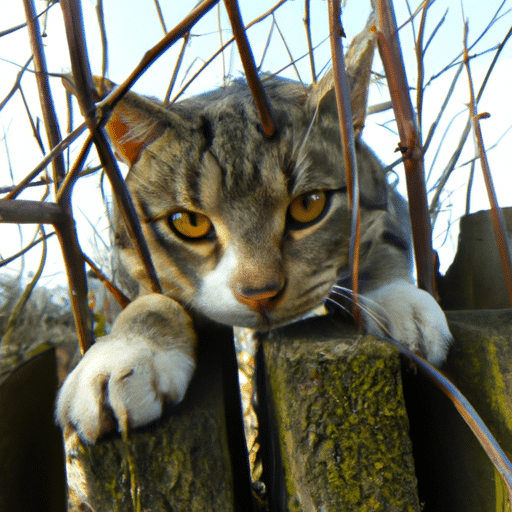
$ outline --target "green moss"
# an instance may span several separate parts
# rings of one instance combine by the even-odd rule
[[[291,510],[308,510],[308,499],[315,508],[324,503],[328,509],[352,511],[393,510],[385,507],[396,506],[401,512],[408,502],[414,511],[418,509],[415,492],[416,488],[410,442],[407,435],[408,425],[401,388],[399,363],[396,354],[385,345],[364,337],[355,344],[337,340],[322,342],[286,338],[278,341],[274,339],[265,344],[272,397],[275,404],[287,494]],[[385,489],[392,490],[385,496]]]

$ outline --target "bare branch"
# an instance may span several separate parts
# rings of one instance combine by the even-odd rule
[[[49,202],[22,200],[6,200],[4,199],[0,201],[0,223],[31,224],[56,224],[62,221],[64,213],[58,204]]]
[[[0,103],[0,109],[1,111],[15,93],[20,87],[21,80],[25,71],[26,71],[29,65],[33,61],[33,56],[31,56],[26,63],[18,73],[14,85],[6,96]]]
[[[102,76],[108,76],[108,67],[109,63],[108,58],[108,41],[103,8],[103,0],[97,0],[96,9],[97,16],[100,32],[102,51]]]
[[[61,135],[52,97],[49,85],[46,62],[43,45],[36,13],[34,7],[33,0],[23,0],[30,41],[33,54],[36,73],[36,77],[44,122],[50,148],[51,150],[61,142]],[[56,191],[60,182],[65,177],[65,167],[63,157],[58,154],[52,163],[54,184]]]
[[[435,290],[434,275],[434,257],[431,238],[431,224],[428,212],[427,194],[424,178],[424,172],[423,153],[416,125],[401,52],[393,6],[390,0],[376,0],[377,24],[377,38],[381,57],[385,70],[400,138],[400,149],[403,153],[413,235],[414,251],[416,261],[418,286],[432,294]]]
[[[41,173],[56,156],[62,153],[87,127],[85,123],[83,123],[78,127],[41,160],[41,162],[2,199],[3,200],[15,199],[39,173]]]
[[[87,255],[83,254],[84,260],[107,289],[114,297],[118,303],[123,309],[131,302],[129,298],[106,277],[103,273]]]
[[[171,103],[175,102],[185,91],[190,85],[197,77],[215,58],[222,54],[227,47],[235,41],[235,37],[232,37],[206,61],[201,67],[183,86],[174,97],[171,101]],[[283,4],[289,0],[279,0],[279,2],[267,11],[255,19],[250,22],[245,28],[246,30],[256,24],[263,20],[267,17],[271,15]]]
[[[352,288],[355,300],[353,310],[354,318],[357,323],[361,322],[361,312],[357,301],[358,293],[359,256],[361,220],[359,201],[359,187],[352,115],[349,86],[345,66],[345,60],[341,43],[341,38],[344,34],[340,19],[341,13],[340,0],[328,0],[328,7],[334,85],[344,159],[346,179],[350,206],[352,215],[351,226],[350,258],[352,277]]]
[[[304,16],[303,20],[306,32],[307,43],[309,56],[312,79],[312,83],[316,83],[317,77],[315,69],[315,65],[313,49],[311,33],[310,18],[310,0],[305,0],[304,12]]]
[[[161,7],[158,0],[154,0],[155,5],[160,23],[162,27],[164,33],[167,33],[167,31]]]
[[[237,0],[225,0],[226,7],[235,39],[236,40],[240,56],[244,69],[246,79],[257,107],[262,125],[263,131],[267,138],[271,138],[274,135],[275,127],[271,117],[269,103],[257,72],[253,55],[242,22]]]
[[[162,292],[148,247],[143,236],[141,227],[130,196],[105,135],[104,131],[93,116],[95,109],[93,98],[93,82],[89,64],[87,52],[85,46],[85,36],[82,21],[80,5],[78,0],[66,0],[61,2],[64,16],[74,78],[75,78],[74,89],[91,132],[102,164],[111,182],[114,191],[129,234],[136,250],[144,265],[151,289],[155,292]]]
[[[506,229],[502,213],[499,207],[489,167],[480,126],[480,119],[489,117],[488,113],[477,114],[477,109],[472,78],[471,74],[469,57],[467,51],[467,41],[468,25],[465,21],[464,30],[464,63],[468,76],[468,84],[470,96],[470,100],[469,105],[475,138],[488,197],[491,208],[490,213],[497,245],[500,256],[510,306],[512,307],[512,262],[509,245],[505,234]],[[511,490],[511,500],[512,498],[512,487]]]
[[[25,288],[20,298],[12,311],[8,321],[6,332],[2,340],[2,344],[7,348],[9,345],[17,323],[30,297],[34,288],[42,273],[46,261],[47,251],[47,246],[44,228],[40,225],[40,230],[42,234],[42,242],[43,242],[40,262],[38,268],[30,282]]]

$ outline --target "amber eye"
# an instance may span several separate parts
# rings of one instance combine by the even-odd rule
[[[291,203],[289,209],[289,214],[294,221],[302,224],[306,224],[314,221],[320,217],[324,211],[327,201],[326,193],[322,191],[316,191],[304,194],[294,199]]]
[[[170,217],[170,223],[177,233],[187,238],[194,239],[204,238],[212,232],[213,228],[212,224],[208,217],[202,214],[185,210],[184,210],[173,213]]]

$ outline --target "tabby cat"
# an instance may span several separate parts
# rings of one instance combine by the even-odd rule
[[[160,417],[164,401],[181,402],[194,371],[196,338],[193,321],[205,317],[215,322],[261,330],[299,320],[323,302],[336,282],[348,282],[350,219],[332,76],[328,74],[318,85],[307,86],[275,77],[263,81],[277,133],[266,139],[249,87],[241,79],[226,87],[170,105],[130,93],[117,105],[107,127],[116,155],[130,166],[127,180],[165,295],[150,293],[146,275],[120,218],[116,222],[116,244],[124,266],[140,286],[139,296],[119,316],[110,335],[101,338],[90,349],[64,383],[58,399],[57,418],[62,427],[74,426],[83,440],[91,443],[118,425],[141,426]],[[438,364],[445,358],[451,337],[443,312],[431,296],[415,287],[411,278],[409,229],[403,200],[388,188],[383,167],[369,149],[358,139],[356,146],[361,191],[362,223],[360,287],[366,327],[370,332],[387,335]],[[103,95],[115,85],[106,81]]]

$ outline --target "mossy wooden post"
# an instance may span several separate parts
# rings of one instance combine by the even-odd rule
[[[449,400],[424,375],[407,372],[404,378],[404,389],[410,422],[420,499],[424,506],[424,512],[452,511],[483,512],[508,511],[506,488],[478,441]],[[442,370],[451,379],[471,403],[507,454],[512,452],[512,310],[448,312],[447,317],[455,339]]]
[[[402,392],[400,361],[396,350],[373,337],[361,335],[355,328],[337,322],[331,317],[318,317],[277,330],[267,335],[262,343],[266,376],[261,386],[269,409],[268,428],[261,424],[261,444],[271,445],[273,453],[267,454],[273,471],[265,476],[272,511],[342,511],[346,512],[419,511],[411,443],[408,436],[408,421]]]
[[[95,511],[144,512],[181,511],[214,512],[250,511],[247,501],[248,485],[246,490],[237,489],[235,482],[245,479],[238,467],[233,469],[230,443],[236,435],[228,431],[231,425],[226,425],[224,397],[226,392],[223,380],[223,363],[234,364],[225,355],[232,343],[232,332],[227,332],[200,335],[200,344],[198,368],[184,401],[153,426],[129,434],[126,442],[118,434],[102,440],[95,445],[84,446],[74,434],[66,440],[66,452],[69,493],[69,510],[74,512]]]
[[[460,221],[460,231],[456,256],[447,273],[439,280],[439,290],[441,297],[441,305],[445,310],[493,309],[510,307],[507,294],[500,257],[495,238],[490,212],[486,210],[463,216]],[[512,208],[501,208],[508,235],[509,245],[512,249]]]

